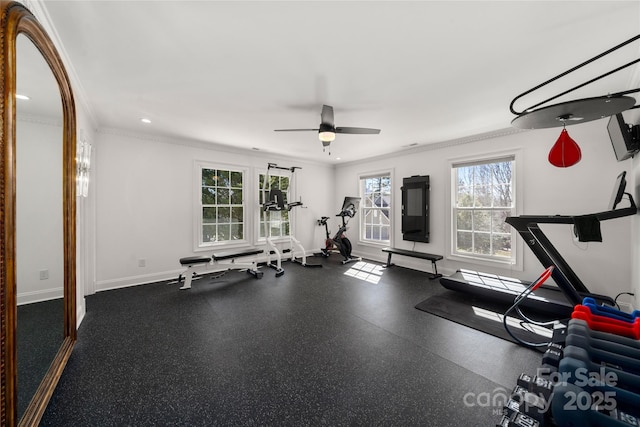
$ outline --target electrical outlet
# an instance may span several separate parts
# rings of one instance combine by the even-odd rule
[[[40,280],[45,280],[49,278],[49,270],[47,269],[43,269],[45,270],[40,270],[39,274],[40,278]]]
[[[145,267],[146,265],[146,260],[144,259],[139,259],[138,262],[138,266],[141,267]]]

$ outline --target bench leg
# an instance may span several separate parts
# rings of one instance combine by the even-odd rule
[[[184,282],[183,286],[178,289],[182,290],[191,288],[192,279],[193,275],[193,268],[189,267],[188,267],[186,271],[183,274],[184,278]]]
[[[437,265],[435,260],[432,260],[432,264],[433,272],[430,276],[430,279],[434,279],[442,277],[442,274],[439,274],[437,271]]]
[[[391,263],[392,253],[388,253],[387,262],[385,266],[386,267],[390,267],[394,264]]]

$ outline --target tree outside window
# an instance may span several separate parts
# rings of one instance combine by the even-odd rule
[[[490,161],[453,165],[455,184],[455,201],[453,207],[453,229],[454,253],[461,255],[468,255],[501,260],[514,259],[514,254],[512,250],[512,234],[509,225],[504,222],[506,218],[514,214],[515,206],[513,174],[514,170],[514,158],[509,158]]]
[[[240,240],[244,240],[244,220],[243,187],[244,176],[243,172],[226,169],[203,168],[201,170],[201,245],[207,245]]]

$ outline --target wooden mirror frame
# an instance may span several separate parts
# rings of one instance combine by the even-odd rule
[[[68,360],[77,337],[76,324],[76,185],[75,181],[76,165],[76,136],[75,105],[68,75],[54,45],[34,16],[21,3],[0,1],[0,83],[3,95],[0,117],[2,128],[0,135],[0,285],[0,386],[2,391],[0,421],[1,426],[30,425],[38,424]],[[40,52],[50,68],[59,86],[62,101],[63,123],[63,178],[64,322],[63,342],[49,368],[20,420],[17,413],[17,342],[16,338],[17,320],[16,255],[16,107],[15,102],[16,80],[16,37],[20,34],[27,36]]]

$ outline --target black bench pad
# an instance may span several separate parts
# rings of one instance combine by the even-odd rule
[[[433,261],[437,261],[443,259],[443,256],[441,255],[432,254],[414,251],[402,249],[386,247],[381,250],[384,252],[417,258],[425,259]]]
[[[180,264],[183,265],[192,265],[209,263],[211,261],[211,257],[205,256],[192,256],[194,257],[189,257],[181,258],[180,260]]]
[[[247,249],[233,250],[221,252],[213,253],[213,260],[216,261],[234,258],[253,255],[263,253],[262,249],[249,248]]]

